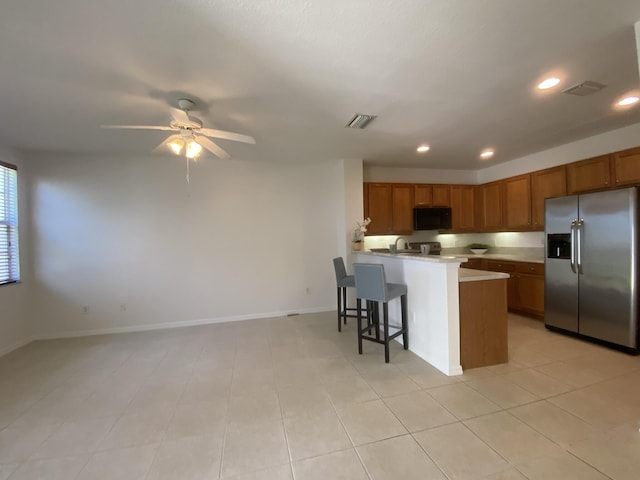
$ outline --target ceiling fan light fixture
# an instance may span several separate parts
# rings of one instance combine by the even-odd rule
[[[178,138],[174,139],[169,142],[167,142],[167,146],[177,155],[179,155],[180,154],[185,143],[182,139]]]
[[[198,157],[202,151],[202,146],[194,140],[192,139],[187,142],[186,151],[186,157],[192,159],[194,159]]]

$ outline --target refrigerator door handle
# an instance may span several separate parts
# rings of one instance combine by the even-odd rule
[[[582,274],[582,258],[581,254],[582,244],[582,231],[584,224],[584,219],[579,219],[576,226],[577,240],[577,256],[576,254],[577,262],[577,266],[578,274]]]
[[[570,266],[573,273],[577,273],[576,266],[576,231],[577,219],[573,219],[571,223],[570,234],[570,242],[571,246],[570,253]]]

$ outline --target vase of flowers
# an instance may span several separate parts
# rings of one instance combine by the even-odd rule
[[[358,251],[363,250],[364,240],[364,235],[367,230],[367,226],[371,223],[371,220],[368,216],[366,219],[357,222],[358,227],[354,230],[353,235],[352,244],[353,250]]]

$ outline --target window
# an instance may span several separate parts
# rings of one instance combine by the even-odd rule
[[[18,223],[17,200],[17,167],[0,161],[0,284],[16,282],[20,279],[18,248]]]

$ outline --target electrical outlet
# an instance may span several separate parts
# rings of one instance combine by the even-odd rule
[[[120,307],[120,312],[124,312],[128,309],[127,308],[126,304],[121,304]]]
[[[311,290],[310,287],[307,287],[306,290],[305,289],[307,295],[310,295],[311,294]]]
[[[82,307],[82,311],[84,314],[88,314],[89,312],[89,305],[83,305]]]

